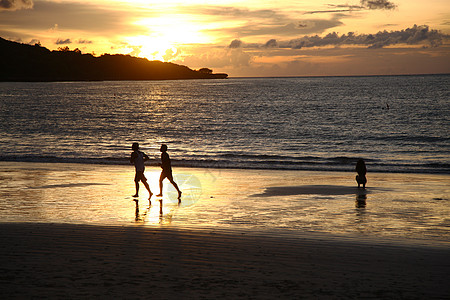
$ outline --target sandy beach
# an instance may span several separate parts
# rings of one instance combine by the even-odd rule
[[[448,248],[418,247],[394,245],[388,246],[322,237],[302,237],[258,236],[240,232],[191,231],[185,230],[50,224],[2,224],[0,237],[1,243],[1,270],[0,283],[3,299],[51,298],[82,299],[90,298],[148,299],[152,298],[165,299],[318,299],[445,299],[450,295],[449,280],[450,261]]]
[[[24,163],[2,162],[0,166],[0,244],[0,291],[3,299],[58,298],[78,299],[82,298],[163,299],[338,299],[444,299],[450,297],[450,264],[448,175],[398,174],[368,174],[369,185],[366,190],[355,188],[354,173],[253,170],[189,169],[175,168],[174,173],[183,193],[182,203],[178,205],[173,189],[166,187],[162,199],[152,198],[150,203],[146,194],[142,193],[139,199],[133,199],[133,169],[129,166]],[[147,168],[152,190],[156,190],[159,169]]]

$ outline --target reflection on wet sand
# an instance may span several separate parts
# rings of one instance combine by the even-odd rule
[[[304,185],[300,186],[279,186],[269,187],[265,189],[263,193],[254,195],[252,196],[265,197],[281,196],[302,195],[312,195],[335,196],[352,194],[356,192],[359,192],[358,188],[351,186],[325,185]]]
[[[356,208],[365,208],[366,206],[367,194],[363,193],[364,194],[356,194],[356,203],[355,201]]]
[[[357,228],[360,232],[364,232],[364,228],[367,224],[367,213],[366,209],[367,195],[365,191],[365,190],[362,191],[357,193],[356,196],[355,207],[357,208],[355,209],[356,215],[355,224]]]
[[[141,211],[139,203],[139,199],[134,199],[135,205],[135,222],[148,225],[156,224],[163,225],[167,225],[172,223],[173,216],[176,214],[177,209],[179,209],[181,205],[181,201],[176,205],[169,203],[165,206],[162,198],[156,201],[160,205],[156,206],[152,206],[151,201],[141,214],[140,211]]]
[[[367,235],[410,237],[425,237],[448,240],[449,229],[448,218],[450,211],[448,185],[450,177],[446,175],[401,174],[372,174],[371,186],[365,190],[355,188],[352,175],[341,172],[318,172],[262,170],[210,170],[190,168],[177,168],[176,180],[183,194],[179,205],[176,191],[168,184],[161,202],[154,196],[150,207],[147,196],[135,201],[130,195],[134,192],[133,169],[128,166],[24,163],[0,162],[0,222],[23,222],[85,224],[113,226],[136,225],[187,227],[235,228],[257,230],[284,229],[288,230],[326,232],[336,234],[361,232]],[[149,167],[146,176],[153,191],[158,189],[159,169]]]

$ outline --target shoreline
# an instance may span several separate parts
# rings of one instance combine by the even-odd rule
[[[355,241],[327,239],[304,235],[300,238],[291,238],[280,236],[261,236],[244,233],[227,233],[207,230],[201,231],[167,228],[97,226],[64,224],[0,224],[0,242],[5,246],[0,248],[0,259],[2,271],[0,282],[3,296],[12,299],[40,297],[45,298],[73,298],[112,297],[142,299],[153,297],[165,299],[209,299],[213,298],[234,299],[267,299],[280,298],[331,299],[337,298],[418,299],[443,299],[450,295],[448,270],[450,266],[449,249],[364,243]]]
[[[192,169],[201,169],[224,170],[243,170],[266,171],[285,171],[314,172],[326,172],[349,173],[355,173],[352,165],[347,169],[334,169],[296,168],[263,167],[255,167],[251,166],[245,167],[239,166],[222,166],[218,163],[214,163],[210,165],[198,165],[184,164],[174,159],[172,165],[173,168]],[[20,163],[41,164],[66,164],[83,165],[106,166],[130,166],[129,159],[125,158],[118,162],[116,161],[112,162],[107,160],[100,162],[96,159],[88,159],[82,160],[74,159],[60,160],[56,161],[51,159],[42,161],[26,160],[0,160],[0,163],[15,163],[22,164]],[[398,171],[389,171],[385,170],[371,169],[369,173],[376,174],[389,174],[393,175],[398,174],[412,174],[435,175],[450,175],[447,171],[418,171],[414,170]],[[146,167],[151,168],[159,168],[159,159],[151,159],[146,163]],[[90,162],[90,160],[94,161],[96,162]]]

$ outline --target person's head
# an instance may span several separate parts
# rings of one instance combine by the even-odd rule
[[[132,144],[132,149],[133,151],[137,151],[139,148],[139,144],[136,142]]]
[[[166,144],[162,144],[160,150],[162,152],[166,152],[168,148]]]

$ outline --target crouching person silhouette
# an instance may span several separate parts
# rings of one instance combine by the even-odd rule
[[[358,184],[358,188],[360,188],[361,183],[362,184],[364,189],[367,182],[366,174],[367,172],[366,166],[364,161],[361,157],[357,162],[355,170],[358,174],[356,177],[356,180]]]

